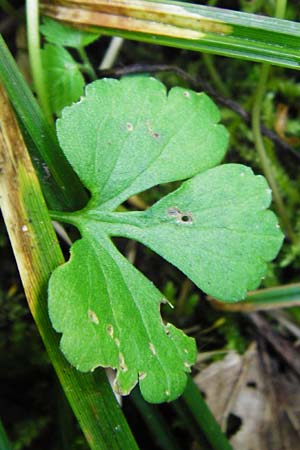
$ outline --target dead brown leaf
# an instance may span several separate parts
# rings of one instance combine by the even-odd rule
[[[300,450],[300,399],[299,380],[291,373],[280,374],[277,370],[271,372],[265,364],[265,359],[268,355],[263,356],[258,352],[256,344],[251,344],[247,352],[242,356],[234,352],[229,353],[222,361],[215,362],[196,375],[195,381],[199,388],[204,394],[208,404],[222,428],[230,437],[230,441],[235,450]]]

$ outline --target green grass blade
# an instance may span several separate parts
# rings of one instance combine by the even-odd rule
[[[50,274],[59,265],[63,263],[63,257],[54,232],[37,178],[4,91],[0,88],[0,121],[1,125],[0,134],[0,204],[20,273],[29,306],[52,363],[71,406],[92,450],[134,450],[138,448],[120,408],[115,399],[104,371],[85,374],[79,372],[66,361],[59,348],[59,337],[54,331],[49,320],[47,308],[47,287]]]
[[[1,419],[0,422],[0,450],[12,450],[12,447],[9,441],[4,428]]]
[[[177,401],[171,403],[171,405],[177,417],[176,420],[179,422],[180,426],[185,432],[189,434],[192,441],[197,443],[197,450],[212,450],[211,446],[198,426],[186,405],[184,404],[182,398]]]
[[[181,450],[177,443],[170,430],[167,423],[162,415],[156,405],[153,405],[146,402],[141,395],[138,389],[134,389],[131,393],[130,398],[142,417],[150,432],[153,437],[153,441],[157,443],[157,444],[161,450]]]
[[[189,3],[157,0],[148,1],[124,0],[87,0],[82,7],[80,0],[60,0],[54,5],[42,3],[42,11],[45,15],[77,25],[84,26],[90,30],[96,30],[108,35],[116,35],[130,39],[156,44],[169,46],[210,53],[247,60],[269,63],[289,68],[300,69],[300,24],[295,22],[201,5],[197,5]]]
[[[262,289],[248,293],[248,295],[244,301],[234,304],[228,305],[222,304],[218,301],[212,300],[214,307],[221,310],[239,312],[248,312],[264,310],[270,310],[284,308],[289,308],[295,306],[300,306],[300,283],[294,283],[276,287]]]
[[[245,303],[258,305],[265,306],[268,310],[267,305],[280,308],[283,307],[300,306],[300,283],[295,283],[277,287],[258,290],[254,292],[249,294],[246,299]]]
[[[0,80],[3,84],[20,121],[21,126],[28,138],[28,142],[32,159],[37,169],[45,197],[48,203],[51,208],[65,209],[72,210],[81,208],[87,202],[87,197],[78,178],[74,173],[70,166],[67,162],[58,144],[54,130],[49,124],[43,115],[32,93],[23,78],[1,35],[0,37]]]
[[[221,430],[213,415],[209,409],[198,388],[195,384],[191,376],[189,376],[186,389],[181,399],[189,410],[191,415],[196,422],[198,426],[211,446],[213,450],[233,450],[231,445]]]

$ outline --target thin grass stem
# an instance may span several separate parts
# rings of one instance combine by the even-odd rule
[[[221,78],[216,68],[214,63],[213,56],[210,54],[205,54],[205,52],[202,56],[204,63],[212,81],[215,86],[218,90],[223,96],[228,97],[230,96],[229,90],[228,88]]]
[[[0,9],[1,9],[6,13],[13,16],[17,14],[17,12],[15,8],[10,4],[8,0],[0,0]]]
[[[53,118],[49,102],[49,100],[44,79],[44,74],[40,49],[39,17],[39,4],[38,0],[26,0],[26,7],[27,31],[29,57],[31,70],[34,83],[34,87],[41,107],[49,123],[53,123]]]
[[[97,79],[97,75],[91,63],[84,47],[79,47],[78,46],[77,51],[83,63],[83,67],[85,72],[89,76],[91,80],[95,80]]]
[[[0,418],[0,450],[12,450],[12,446],[8,438],[2,422]]]
[[[260,71],[260,75],[256,91],[254,97],[254,101],[252,111],[252,128],[255,146],[260,159],[262,169],[266,177],[273,192],[273,197],[280,219],[282,225],[285,230],[285,232],[290,241],[295,244],[297,241],[292,227],[285,207],[282,198],[280,191],[275,178],[270,159],[269,158],[264,143],[261,130],[261,112],[263,100],[265,94],[267,81],[270,73],[270,64],[263,64]],[[276,4],[276,14],[280,14],[282,18],[285,12],[286,0],[278,0]]]
[[[100,71],[101,70],[110,69],[114,64],[118,56],[124,42],[124,39],[120,37],[113,37],[110,42],[110,43],[102,60],[99,66]]]
[[[195,384],[191,376],[188,376],[187,385],[182,397],[182,401],[184,402],[193,418],[209,443],[213,450],[233,450],[231,445],[208,407],[199,390],[199,389]]]

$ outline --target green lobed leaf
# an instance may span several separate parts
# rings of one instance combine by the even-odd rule
[[[78,49],[86,46],[93,42],[99,38],[100,34],[95,32],[93,33],[80,30],[70,27],[48,17],[44,17],[43,22],[40,28],[41,33],[45,36],[46,40],[51,43],[62,46],[75,48]]]
[[[223,158],[229,136],[223,126],[218,124],[220,112],[206,95],[175,87],[167,94],[164,86],[156,80],[146,77],[132,77],[119,80],[98,80],[87,87],[86,96],[78,103],[64,110],[61,118],[57,122],[58,137],[68,160],[92,195],[90,202],[84,210],[73,213],[53,213],[54,218],[73,223],[81,232],[82,238],[72,246],[70,262],[56,269],[50,280],[49,293],[49,308],[51,320],[56,330],[63,333],[61,347],[66,356],[79,370],[88,371],[100,366],[117,368],[115,388],[123,394],[128,394],[138,380],[143,396],[152,403],[171,400],[183,393],[187,373],[196,356],[195,342],[171,325],[162,323],[158,308],[163,299],[162,294],[118,252],[110,240],[110,236],[122,236],[138,240],[152,249],[183,271],[204,291],[226,301],[235,301],[244,297],[247,290],[257,286],[266,270],[266,262],[275,257],[283,240],[274,214],[266,210],[271,200],[271,192],[264,178],[253,174],[250,168],[237,164],[228,164],[214,168]],[[159,201],[145,212],[115,212],[116,207],[130,196],[158,184],[185,179],[180,188]]]
[[[60,142],[66,156],[86,187],[91,191],[94,205],[102,205],[103,210],[112,210],[130,196],[158,184],[188,178],[217,164],[223,159],[228,141],[228,134],[224,127],[218,124],[220,117],[218,109],[208,96],[179,88],[172,88],[167,96],[165,86],[153,78],[143,77],[127,77],[120,81],[109,79],[96,81],[87,86],[86,95],[78,105],[64,110],[63,119],[57,122],[57,130]]]
[[[57,330],[64,333],[61,342],[61,348],[72,364],[82,371],[89,371],[99,366],[116,368],[118,371],[114,386],[116,391],[123,395],[129,394],[139,378],[141,391],[145,399],[151,402],[171,401],[184,391],[186,380],[185,372],[190,371],[190,365],[194,363],[196,355],[195,342],[170,324],[164,325],[159,314],[159,304],[164,301],[161,293],[136,269],[120,254],[110,241],[95,229],[92,234],[83,232],[83,238],[72,246],[71,261],[55,271],[51,279],[49,291],[50,299],[49,307],[51,319]],[[57,305],[58,300],[63,302],[63,311]]]
[[[42,59],[45,76],[45,81],[49,96],[51,109],[57,115],[59,115],[62,109],[67,106],[78,100],[83,93],[84,84],[84,79],[80,71],[76,62],[67,50],[58,46],[47,43],[42,51]]]
[[[124,236],[138,240],[162,256],[180,269],[196,284],[207,293],[222,300],[231,302],[243,299],[248,290],[256,289],[267,269],[266,262],[272,260],[277,254],[283,239],[276,216],[270,211],[266,211],[271,201],[271,192],[264,177],[259,175],[255,176],[250,168],[239,164],[226,164],[206,171],[183,183],[179,189],[166,196],[146,211],[138,212],[105,214],[100,210],[92,210],[85,213],[88,220],[111,236]]]

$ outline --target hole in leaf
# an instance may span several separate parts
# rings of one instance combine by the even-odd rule
[[[248,387],[255,389],[257,388],[257,383],[253,381],[249,381],[247,384],[247,388]]]
[[[229,439],[231,437],[238,432],[242,425],[242,420],[236,415],[232,413],[231,412],[228,416],[227,420],[226,429],[226,435]]]
[[[193,221],[191,213],[183,213],[181,216],[181,221],[187,223],[191,223]]]
[[[207,398],[206,392],[202,390],[200,390],[200,394],[202,395],[204,400],[208,399]]]
[[[186,223],[190,223],[193,221],[192,214],[189,212],[183,212],[183,213],[176,207],[170,207],[167,212],[168,216],[175,217],[177,223],[183,222]]]

